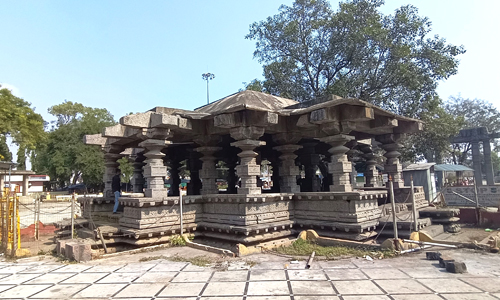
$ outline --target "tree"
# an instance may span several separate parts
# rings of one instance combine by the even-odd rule
[[[328,94],[358,98],[383,107],[399,114],[414,117],[425,111],[436,95],[437,82],[446,79],[457,72],[458,61],[455,57],[465,52],[462,46],[458,47],[450,44],[438,36],[428,37],[431,27],[430,21],[426,18],[418,16],[418,9],[410,5],[400,7],[393,15],[384,16],[378,9],[384,4],[382,0],[353,0],[341,3],[337,11],[333,12],[327,0],[296,0],[292,6],[281,5],[279,13],[262,21],[251,24],[247,39],[256,40],[256,49],[253,55],[263,64],[265,80],[261,84],[263,91],[301,101],[306,101]]]
[[[36,147],[37,141],[45,139],[44,125],[44,121],[41,115],[34,112],[29,103],[22,99],[13,95],[10,90],[0,87],[0,160],[6,160],[10,161],[12,157],[7,145],[7,137],[11,137],[14,143],[16,143],[19,147],[18,155],[19,169],[24,169],[26,156],[30,154]]]
[[[52,122],[52,128],[48,135],[47,142],[41,143],[33,159],[34,170],[46,173],[62,187],[66,186],[70,184],[75,184],[79,181],[83,180],[88,187],[95,188],[102,186],[102,180],[104,169],[104,160],[102,152],[98,149],[92,146],[83,144],[83,136],[87,134],[96,134],[101,132],[104,127],[116,124],[112,115],[105,109],[86,107],[79,103],[74,103],[70,101],[66,101],[61,104],[53,106],[48,109],[49,113],[57,117],[57,121]]]
[[[134,169],[134,167],[127,157],[123,157],[116,161],[119,163],[119,168],[122,174],[121,178],[121,182],[126,183],[127,185],[127,189],[125,190],[128,190],[128,184],[132,178]]]

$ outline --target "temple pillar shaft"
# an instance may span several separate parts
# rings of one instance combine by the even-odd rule
[[[144,153],[138,153],[135,158],[134,162],[132,163],[134,168],[132,179],[133,191],[135,193],[143,193],[145,180],[143,174],[143,168],[145,164],[144,161],[147,158],[142,154]]]
[[[139,144],[140,147],[145,148],[145,152],[144,156],[146,157],[144,169],[144,174],[147,184],[145,191],[145,197],[158,198],[164,198],[168,197],[168,190],[165,188],[164,179],[167,174],[167,167],[164,165],[163,158],[165,154],[161,152],[167,145],[168,141],[161,139],[148,139]]]
[[[343,146],[348,142],[354,139],[354,137],[347,135],[340,134],[320,139],[322,141],[332,146],[328,151],[328,152],[332,154],[330,162],[328,165],[329,173],[332,174],[333,183],[330,187],[330,191],[337,192],[352,192],[352,187],[350,178],[350,174],[352,171],[352,163],[348,159],[346,154],[349,149],[350,148]]]
[[[379,175],[378,171],[376,167],[376,155],[374,154],[372,146],[368,145],[361,147],[362,152],[363,151],[366,164],[366,169],[364,173],[365,178],[365,182],[364,186],[367,187],[378,187],[377,178]]]
[[[481,157],[479,143],[478,141],[470,143],[472,144],[472,158],[473,162],[474,174],[475,181],[477,186],[482,186],[483,184],[482,176],[481,163]]]
[[[241,180],[241,186],[238,190],[238,194],[261,194],[261,188],[257,186],[257,176],[260,176],[260,165],[256,161],[258,153],[253,151],[260,146],[265,145],[264,141],[246,139],[231,143],[231,146],[237,147],[242,150],[238,155],[240,158],[240,164],[235,168],[237,173]]]
[[[179,175],[180,161],[174,158],[169,161],[169,165],[170,169],[169,168],[170,176],[170,183],[171,181],[170,190],[170,195],[173,196],[179,196],[179,186],[181,182],[180,176]]]
[[[296,167],[295,160],[297,156],[294,152],[303,147],[302,146],[293,144],[288,145],[283,145],[272,148],[282,153],[279,157],[280,161],[279,170],[280,177],[279,181],[280,193],[293,193],[300,192],[300,187],[297,183],[297,176],[301,173],[297,165]]]
[[[315,146],[319,143],[315,142],[310,142],[302,144],[304,150],[301,156],[301,162],[304,166],[305,178],[302,179],[301,184],[301,192],[319,192],[321,189],[321,185],[319,179],[316,175],[320,158],[319,154],[315,152]]]
[[[218,188],[216,184],[217,172],[214,153],[222,149],[219,147],[212,147],[206,146],[197,148],[195,150],[203,155],[200,159],[202,162],[202,167],[200,173],[200,177],[202,181],[202,185],[201,192],[202,195],[211,194],[218,194]]]
[[[114,197],[112,190],[112,181],[113,175],[114,177],[119,166],[119,163],[116,161],[121,158],[120,154],[108,152],[104,154],[104,160],[105,160],[104,164],[105,168],[103,178],[104,185],[103,197]]]
[[[381,148],[387,152],[383,156],[387,158],[384,168],[385,173],[392,178],[394,188],[400,188],[404,186],[404,183],[402,173],[402,166],[399,160],[400,155],[402,154],[398,151],[403,147],[399,142],[404,136],[400,134],[387,134],[385,135],[378,136],[378,141],[382,143]],[[386,184],[389,186],[389,183]]]
[[[187,195],[199,195],[201,191],[202,183],[200,179],[200,170],[202,166],[200,161],[198,157],[200,155],[193,149],[191,148],[188,150],[189,154],[188,162],[188,166],[190,173],[190,181],[187,186]]]
[[[495,184],[493,167],[492,163],[491,154],[491,148],[490,141],[489,139],[485,139],[484,141],[483,139],[483,151],[485,163],[485,171],[486,175],[487,185],[493,185]]]

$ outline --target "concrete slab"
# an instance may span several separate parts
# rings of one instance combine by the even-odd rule
[[[245,270],[234,270],[236,271],[217,272],[216,271],[210,280],[211,282],[215,282],[236,281],[246,281],[248,277],[249,272]]]
[[[278,280],[287,280],[286,275],[284,270],[251,270],[250,273],[250,281],[259,281]]]
[[[14,274],[0,279],[0,284],[20,284],[26,282],[35,278],[41,275],[42,274]]]
[[[287,272],[289,280],[295,280],[293,281],[302,280],[327,280],[326,276],[323,270],[288,270]]]
[[[285,295],[289,295],[290,293],[287,282],[285,281],[255,281],[253,282],[249,282],[248,287],[247,295],[253,295],[257,296],[261,295],[264,296],[268,295],[273,296]]]
[[[41,274],[56,271],[64,266],[59,265],[55,265],[49,264],[51,265],[42,265],[33,267],[20,272],[18,273],[28,273]]]
[[[213,272],[180,272],[176,277],[172,279],[172,282],[178,283],[179,282],[207,282],[211,276]]]
[[[32,298],[43,299],[70,299],[72,295],[73,295],[90,285],[86,284],[72,284],[70,285],[56,285],[49,288],[32,296]]]
[[[400,270],[408,275],[413,278],[421,279],[430,278],[453,278],[453,274],[447,273],[446,270],[437,267],[437,263],[436,266],[423,267],[405,268],[399,268],[399,271]]]
[[[188,264],[189,263],[179,262],[163,262],[165,263],[159,263],[157,265],[148,271],[152,272],[179,271],[186,267]]]
[[[492,293],[496,293],[500,292],[500,278],[473,278],[469,277],[459,279],[473,286],[482,290],[483,291]]]
[[[435,294],[408,294],[406,295],[391,295],[391,297],[395,300],[414,300],[420,298],[427,300],[441,300],[443,299],[439,296]]]
[[[133,281],[142,275],[141,273],[113,273],[109,275],[96,282],[100,284],[113,283],[129,283]]]
[[[93,267],[91,265],[79,264],[72,264],[70,265],[65,265],[60,268],[57,269],[52,271],[54,273],[69,273],[82,272],[91,268]]]
[[[294,299],[297,300],[339,300],[340,298],[336,296],[294,296]]]
[[[368,269],[363,269],[363,273],[365,273],[369,278],[374,279],[397,279],[410,278],[409,276],[402,272],[397,269],[391,268],[388,269],[384,268],[383,269],[379,268],[366,268]]]
[[[65,280],[60,283],[66,284],[70,284],[89,283],[93,283],[101,279],[109,274],[110,273],[80,273]],[[56,273],[51,273],[54,274]]]
[[[292,289],[292,293],[295,295],[337,295],[336,291],[332,288],[331,282],[327,281],[290,281]]]
[[[198,296],[205,285],[205,283],[195,283],[189,282],[191,283],[172,283],[168,284],[165,288],[158,296],[163,297],[177,297],[194,296]]]
[[[398,279],[394,280],[375,280],[375,283],[379,285],[384,291],[390,294],[411,294],[428,293],[432,293],[432,291],[424,286],[418,282],[414,280],[408,279]]]
[[[117,273],[140,273],[145,272],[155,267],[157,264],[136,263],[135,263],[131,264],[128,264],[125,266],[115,271]]]
[[[378,288],[375,284],[370,281],[361,280],[363,281],[333,281],[334,286],[340,294],[345,295],[369,295],[384,294],[383,291]]]
[[[21,265],[11,265],[0,269],[0,274],[12,274],[21,272],[28,269],[32,267],[33,266]]]
[[[327,269],[346,268],[356,268],[358,267],[349,261],[343,260],[340,261],[321,261],[317,262],[323,269]]]
[[[119,298],[124,297],[143,297],[147,296],[149,297],[153,297],[166,285],[162,283],[134,283],[129,285],[122,290],[117,294],[113,297]]]
[[[442,297],[447,300],[491,300],[498,299],[486,293],[480,293],[478,294],[443,294]]]
[[[148,272],[141,276],[133,282],[136,283],[162,283],[166,284],[167,283],[179,273],[177,272]]]
[[[25,298],[29,297],[41,291],[50,287],[52,285],[46,284],[42,284],[44,285],[20,285],[4,291],[0,293],[0,299],[6,299]]]
[[[326,270],[325,272],[330,280],[347,280],[364,279],[368,279],[368,277],[362,272],[358,269],[336,269],[332,270]]]
[[[85,272],[90,272],[95,273],[99,272],[110,273],[123,267],[125,265],[96,265],[91,268],[84,271]]]
[[[438,293],[478,293],[482,292],[482,291],[464,282],[457,279],[441,279],[419,279],[418,281],[427,287]]]
[[[203,292],[202,296],[242,296],[244,293],[246,282],[233,282],[229,283],[225,282],[210,282],[207,286]]]
[[[73,298],[107,298],[112,296],[125,287],[128,284],[93,284],[74,295]]]
[[[363,296],[343,296],[343,299],[346,300],[386,300],[391,299],[387,296],[377,295],[367,295]]]
[[[47,283],[49,284],[58,283],[71,277],[77,274],[75,273],[47,273],[49,274],[44,274],[29,281],[25,283],[28,284],[42,284]]]

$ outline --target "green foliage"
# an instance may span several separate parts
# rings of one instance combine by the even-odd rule
[[[121,178],[121,182],[125,183],[129,183],[132,177],[134,169],[134,167],[127,157],[123,157],[116,161],[119,163],[119,168],[122,174]]]
[[[328,258],[332,258],[344,256],[350,256],[363,257],[367,255],[373,257],[390,257],[394,255],[393,253],[386,251],[373,251],[368,249],[362,248],[357,248],[341,246],[326,247],[320,246],[312,242],[301,239],[298,239],[289,246],[282,246],[276,249],[277,252],[288,255],[307,256],[311,254],[314,250],[316,256],[325,256],[328,260]]]
[[[61,187],[76,183],[81,179],[89,188],[97,188],[101,186],[104,169],[104,160],[102,152],[96,147],[83,144],[83,136],[87,134],[96,134],[101,132],[104,127],[114,125],[113,116],[105,109],[86,107],[79,103],[74,103],[70,101],[66,101],[61,104],[50,107],[48,111],[52,114],[57,117],[57,121],[53,122],[51,130],[46,141],[40,144],[32,160],[33,169],[38,172],[47,173]]]
[[[173,246],[184,246],[186,245],[186,241],[184,239],[181,235],[174,235],[176,236],[172,236],[170,240],[170,244]]]
[[[247,39],[256,40],[256,48],[254,55],[264,66],[264,82],[252,81],[247,88],[261,90],[272,94],[290,98],[300,101],[306,101],[328,94],[335,94],[344,97],[355,97],[381,106],[394,112],[408,116],[417,116],[426,109],[427,103],[433,99],[438,82],[456,73],[458,64],[457,56],[465,52],[464,48],[448,44],[440,36],[428,37],[432,23],[426,18],[418,16],[418,9],[410,5],[400,7],[391,15],[384,15],[378,10],[384,2],[379,0],[353,0],[341,3],[337,11],[333,11],[327,0],[296,0],[292,6],[281,5],[279,13],[262,21],[251,24]]]
[[[37,142],[45,139],[44,125],[44,121],[41,115],[35,113],[30,104],[22,99],[13,95],[10,90],[0,87],[0,157],[4,158],[0,160],[11,160],[12,156],[8,149],[6,142],[6,136],[12,137],[13,142],[19,145],[18,160],[21,164],[20,167],[22,168],[24,164],[26,156],[30,154],[36,147]]]

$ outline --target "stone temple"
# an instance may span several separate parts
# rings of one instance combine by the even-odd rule
[[[380,184],[376,153],[385,153],[384,172],[392,177],[398,210],[407,210],[410,188],[404,186],[398,150],[402,147],[399,141],[406,134],[422,130],[422,123],[417,120],[400,116],[363,101],[332,96],[320,100],[303,103],[254,91],[243,91],[191,111],[157,106],[147,112],[123,116],[118,125],[105,128],[101,134],[85,136],[85,143],[101,146],[105,159],[104,198],[83,198],[87,218],[91,214],[95,222],[107,225],[104,236],[112,241],[146,245],[163,242],[180,231],[179,212],[179,191],[175,188],[169,194],[164,182],[168,171],[174,188],[180,184],[179,170],[182,166],[189,171],[190,179],[183,201],[184,230],[205,238],[249,245],[290,236],[305,228],[313,228],[321,235],[361,241],[374,235],[382,218],[391,213],[387,208],[388,188]],[[129,158],[135,168],[132,181],[134,193],[120,198],[123,214],[111,215],[112,208],[111,180],[118,165],[117,160],[125,156]],[[262,160],[267,160],[272,167],[272,188],[261,189],[261,165]],[[364,183],[357,183],[352,162],[365,161]],[[421,187],[415,187],[418,208],[428,205]],[[222,161],[227,169],[225,177],[221,179],[217,165]],[[223,179],[229,184],[226,191],[220,192],[216,183]]]

